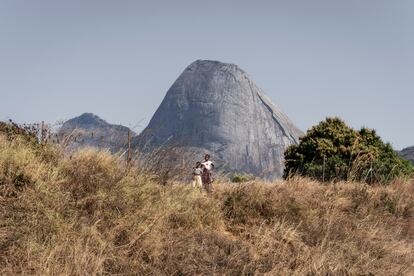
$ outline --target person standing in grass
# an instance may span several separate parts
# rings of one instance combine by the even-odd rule
[[[197,162],[196,165],[193,170],[193,177],[192,186],[195,187],[202,189],[203,185],[202,183],[202,179],[201,177],[203,172],[203,168],[202,167],[201,162]]]
[[[212,191],[212,183],[213,181],[212,174],[211,172],[214,167],[214,162],[210,160],[210,156],[211,155],[207,154],[205,155],[205,159],[201,164],[203,168],[202,179],[203,188],[209,193],[213,192]]]

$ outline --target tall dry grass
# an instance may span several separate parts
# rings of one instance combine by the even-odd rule
[[[301,178],[295,178],[286,182],[264,183],[258,181],[242,184],[216,183],[214,194],[207,195],[182,183],[170,183],[160,186],[157,176],[134,167],[127,171],[123,161],[107,152],[85,149],[66,157],[53,147],[44,146],[41,151],[19,138],[11,140],[0,135],[0,274],[73,275],[101,275],[105,274],[126,275],[254,275],[414,275],[414,184],[408,181],[396,181],[388,186],[370,186],[352,182],[327,185]]]

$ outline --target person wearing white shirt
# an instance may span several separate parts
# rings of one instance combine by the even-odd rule
[[[214,162],[210,160],[210,155],[208,154],[206,154],[204,159],[206,159],[201,164],[203,168],[202,180],[204,189],[208,192],[212,192],[212,184],[213,180],[211,172],[214,167]]]

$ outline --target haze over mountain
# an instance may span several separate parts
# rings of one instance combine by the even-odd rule
[[[58,135],[62,140],[62,138],[67,141],[68,147],[71,150],[87,146],[107,149],[114,153],[126,149],[128,138],[128,132],[129,128],[121,125],[111,124],[91,113],[84,113],[84,114],[66,121],[58,131]],[[136,135],[132,131],[130,135]]]
[[[298,139],[302,132],[294,126],[287,116],[266,97],[263,92],[249,77],[245,72],[236,65],[208,60],[197,60],[187,67],[170,88],[161,104],[152,118],[149,124],[135,140],[135,144],[141,148],[153,148],[168,144],[174,145],[189,151],[195,151],[201,154],[210,153],[222,169],[229,172],[242,172],[268,178],[279,178],[283,171],[283,155],[285,150],[289,145],[298,143]]]
[[[414,146],[410,146],[412,147],[408,147],[404,149],[399,152],[402,157],[410,161],[414,164]]]

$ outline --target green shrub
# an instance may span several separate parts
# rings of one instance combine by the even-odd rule
[[[328,118],[311,128],[303,138],[301,136],[299,145],[294,145],[288,148],[285,153],[285,164],[284,179],[294,174],[305,176],[324,181],[355,180],[370,183],[388,183],[398,177],[411,175],[413,172],[413,167],[409,162],[401,158],[393,149],[390,144],[384,143],[374,130],[366,128],[357,131],[349,127],[340,118]]]
[[[240,183],[249,181],[253,179],[253,177],[249,175],[241,174],[238,173],[234,174],[231,178],[231,182],[236,183]]]

